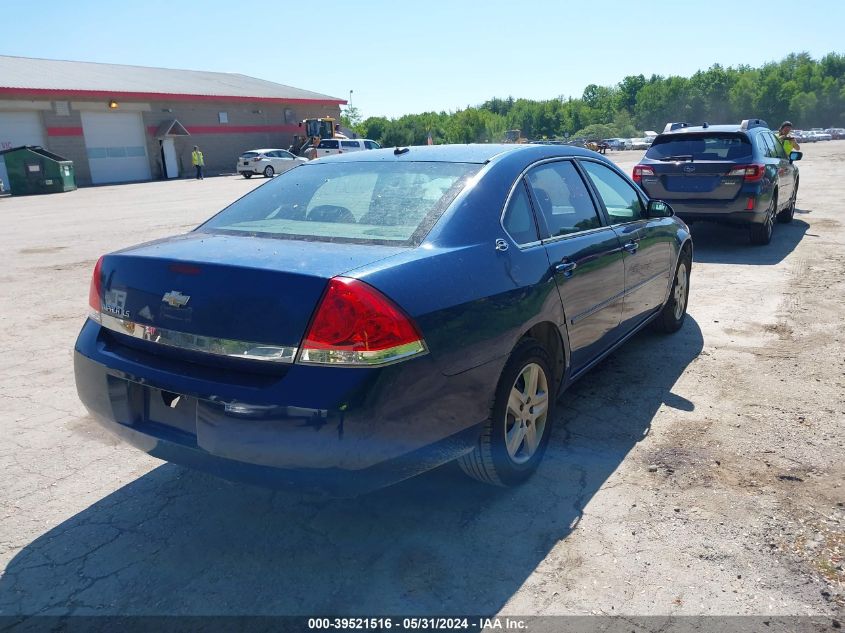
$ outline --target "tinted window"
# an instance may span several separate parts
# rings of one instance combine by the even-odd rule
[[[379,149],[382,147],[377,143],[373,141],[367,140],[363,142],[365,143],[364,144],[367,149]]]
[[[706,160],[734,160],[751,159],[752,149],[749,139],[744,134],[722,133],[708,133],[706,134],[691,134],[661,135],[656,138],[646,153],[647,158],[658,160],[676,157],[690,158],[697,161]]]
[[[320,142],[318,147],[322,149],[338,149],[339,145],[337,140],[324,140]]]
[[[643,204],[636,190],[622,177],[607,167],[591,161],[581,161],[581,164],[585,169],[604,203],[612,223],[624,223],[640,219],[644,214]]]
[[[538,241],[539,237],[532,210],[524,182],[520,181],[515,189],[503,219],[504,228],[517,244],[525,244]]]
[[[239,158],[246,159],[257,157],[260,155],[258,152],[251,151],[243,153]]]
[[[348,148],[352,148],[359,149],[359,142],[357,141],[351,140],[353,141],[340,141],[341,147]]]
[[[586,186],[571,161],[562,161],[542,165],[533,169],[528,173],[527,178],[538,206],[538,211],[543,217],[550,236],[559,236],[600,227],[600,220]]]
[[[768,137],[769,141],[774,147],[774,157],[786,159],[787,157],[783,146],[779,140],[770,132],[766,132],[764,135]]]
[[[411,243],[415,237],[426,233],[480,166],[475,164],[414,162],[392,163],[363,162],[359,163],[310,164],[286,172],[232,204],[202,226],[199,230],[328,241],[353,241],[363,243]]]

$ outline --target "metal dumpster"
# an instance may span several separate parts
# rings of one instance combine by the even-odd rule
[[[73,191],[76,187],[73,162],[65,159],[39,146],[23,146],[6,150],[0,152],[0,160],[4,160],[8,177],[6,189],[14,195],[22,195]]]

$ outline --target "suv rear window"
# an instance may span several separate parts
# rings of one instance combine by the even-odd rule
[[[663,135],[658,136],[646,153],[647,158],[656,160],[687,159],[698,161],[730,161],[748,159],[752,156],[752,146],[746,135],[731,133],[715,133]]]
[[[314,163],[286,172],[238,200],[201,226],[197,230],[306,240],[403,245],[411,245],[420,242],[470,178],[479,171],[481,165],[462,163],[412,162],[393,163],[362,162],[358,163]]]

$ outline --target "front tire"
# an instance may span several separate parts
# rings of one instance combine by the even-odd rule
[[[796,181],[788,207],[782,211],[777,216],[777,221],[780,223],[790,223],[794,218],[796,203],[798,186],[798,182]]]
[[[268,166],[264,169],[263,174],[265,178],[272,178],[274,174],[274,170],[272,166]]]
[[[547,352],[535,339],[525,339],[514,350],[500,377],[492,410],[474,450],[458,459],[459,466],[467,475],[484,483],[500,486],[513,486],[522,483],[534,473],[542,459],[549,441],[552,424],[557,387],[551,370],[552,362]]]
[[[691,269],[691,258],[689,250],[684,250],[681,255],[677,266],[669,298],[662,310],[654,322],[654,326],[657,331],[665,333],[673,333],[679,330],[682,326],[686,317],[686,310],[688,302],[689,284]]]

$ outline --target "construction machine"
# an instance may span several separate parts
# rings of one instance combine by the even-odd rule
[[[343,139],[348,138],[339,131],[339,126],[335,118],[328,117],[305,119],[299,123],[299,127],[303,129],[303,134],[299,135],[295,135],[293,143],[289,149],[295,156],[303,156],[309,158],[314,158],[316,154],[316,148],[323,139],[341,138]]]
[[[522,136],[520,128],[506,131],[504,142],[510,144],[514,143],[519,144],[524,144],[528,142],[528,139]]]

